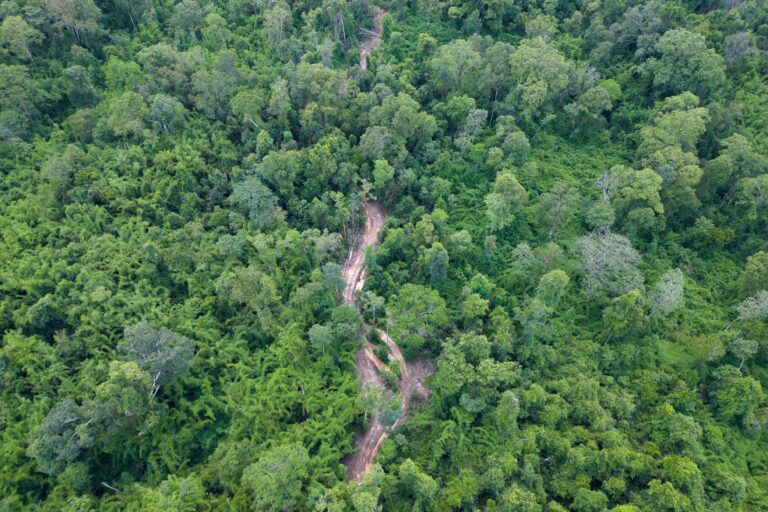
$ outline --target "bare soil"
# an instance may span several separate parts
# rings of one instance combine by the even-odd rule
[[[363,265],[366,247],[374,245],[378,242],[378,235],[386,218],[378,204],[373,202],[366,202],[364,206],[367,218],[364,231],[351,249],[343,268],[343,273],[346,284],[343,297],[346,304],[354,306],[356,293],[362,289],[365,283],[366,273]],[[406,419],[411,399],[415,394],[424,399],[428,398],[429,392],[423,385],[424,379],[432,373],[433,369],[431,365],[420,362],[412,364],[406,362],[399,347],[386,332],[376,329],[380,338],[389,348],[393,357],[400,363],[401,378],[398,386],[402,414],[393,425],[391,430],[397,429]],[[370,421],[367,431],[357,439],[357,451],[346,460],[348,480],[359,480],[369,470],[382,443],[388,435],[388,430],[379,422],[378,414],[374,414]],[[366,341],[366,346],[356,353],[356,361],[361,387],[370,382],[379,385],[384,385],[379,372],[390,370],[372,351],[370,343]]]
[[[361,44],[360,59],[360,68],[363,70],[367,70],[367,59],[373,49],[378,48],[381,42],[381,38],[383,33],[383,17],[386,12],[382,9],[377,7],[374,19],[375,27],[375,33],[370,35],[373,36]]]

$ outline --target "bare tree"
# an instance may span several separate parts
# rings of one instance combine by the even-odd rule
[[[672,269],[663,274],[649,295],[649,299],[651,306],[650,317],[666,316],[684,306],[684,278],[682,272],[678,269]]]
[[[762,290],[755,295],[746,299],[735,308],[739,314],[736,321],[745,321],[758,320],[768,318],[768,291]]]
[[[594,232],[580,238],[577,243],[577,249],[581,256],[581,265],[586,275],[585,280],[585,285],[589,294],[605,293],[611,296],[621,295],[631,290],[643,288],[643,278],[636,267],[640,259],[640,255],[631,245],[628,239],[620,235],[605,230]]]

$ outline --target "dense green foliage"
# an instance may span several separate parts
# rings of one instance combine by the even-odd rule
[[[370,37],[376,7],[367,0],[4,0],[0,10],[0,510],[190,510],[441,511],[445,510],[614,512],[768,510],[768,64],[768,7],[760,0],[501,0],[490,2],[422,0],[384,4],[384,39],[361,71],[358,46]],[[387,329],[409,359],[433,362],[429,401],[415,400],[407,422],[385,441],[373,469],[359,482],[347,482],[344,461],[373,412],[390,426],[401,412],[391,389],[378,396],[358,385],[354,362],[366,322]],[[340,265],[363,223],[361,203],[376,198],[389,215],[380,244],[366,255],[369,276],[358,310],[340,304],[344,284]],[[393,389],[399,367],[384,375]]]

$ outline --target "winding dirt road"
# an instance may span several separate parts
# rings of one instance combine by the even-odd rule
[[[355,306],[356,293],[363,288],[367,276],[364,266],[365,249],[378,243],[378,236],[386,218],[378,204],[373,202],[365,202],[364,207],[367,218],[364,231],[351,248],[343,268],[343,274],[346,284],[343,296],[345,304]],[[393,431],[405,421],[412,394],[416,392],[426,398],[428,394],[421,381],[431,370],[422,364],[414,368],[406,361],[396,343],[382,330],[376,329],[380,339],[389,347],[392,355],[400,364],[401,377],[399,385],[400,404],[402,414],[391,427]],[[369,470],[382,442],[386,439],[388,432],[386,428],[379,420],[378,414],[374,414],[370,421],[369,428],[357,441],[357,451],[346,461],[349,480],[359,480]],[[361,387],[368,383],[384,386],[379,372],[391,370],[372,352],[372,346],[366,338],[366,345],[356,355],[356,364],[360,378]]]
[[[367,70],[367,58],[374,49],[378,48],[381,42],[381,38],[383,33],[383,17],[386,11],[376,6],[376,13],[374,18],[375,32],[372,33],[366,30],[365,32],[370,34],[372,37],[361,44],[360,51],[360,66],[361,70]]]

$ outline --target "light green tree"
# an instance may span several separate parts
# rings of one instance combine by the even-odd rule
[[[33,56],[29,46],[42,42],[44,36],[40,31],[32,27],[22,18],[18,16],[7,16],[0,25],[0,45],[17,58],[23,60],[31,60]]]

